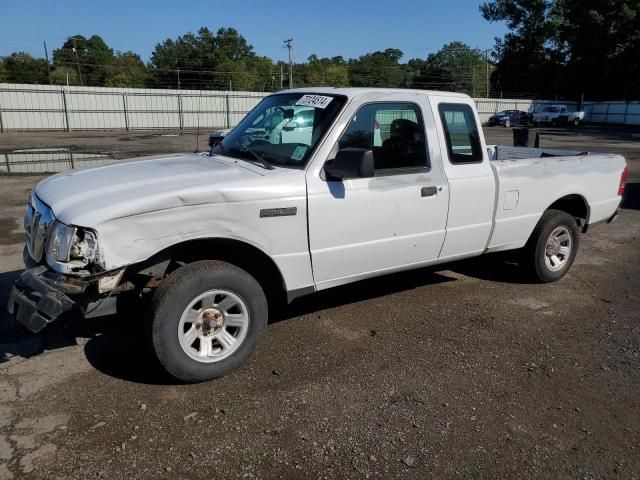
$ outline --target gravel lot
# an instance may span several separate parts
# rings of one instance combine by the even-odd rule
[[[544,130],[541,145],[583,150],[619,152],[627,157],[631,168],[626,207],[614,225],[596,227],[581,239],[581,250],[569,276],[551,285],[529,285],[514,267],[493,256],[361,282],[301,299],[268,326],[267,337],[247,366],[224,379],[200,385],[175,385],[148,360],[136,326],[114,317],[55,326],[37,336],[17,330],[0,336],[0,478],[419,478],[640,478],[640,133],[585,127],[575,130]],[[0,134],[0,154],[17,148],[58,147],[109,152],[117,156],[193,150],[193,134],[171,137],[142,133]],[[0,176],[0,322],[6,324],[5,306],[11,284],[21,270],[22,218],[27,192],[42,176]],[[489,142],[510,144],[509,129],[486,129]]]

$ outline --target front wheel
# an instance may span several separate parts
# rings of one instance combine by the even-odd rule
[[[574,117],[573,124],[576,128],[577,127],[580,125],[580,120],[577,116],[575,119]]]
[[[511,127],[511,123],[510,119],[507,119],[505,122],[504,126],[505,128],[509,128]]]
[[[522,252],[522,262],[529,272],[534,280],[545,283],[556,281],[566,274],[574,261],[579,245],[579,228],[575,218],[565,212],[557,210],[547,210],[542,216]]]
[[[264,292],[256,280],[242,269],[221,261],[204,261],[187,265],[177,270],[164,280],[155,292],[151,308],[151,331],[153,348],[160,363],[173,377],[186,382],[200,382],[220,377],[243,365],[252,354],[263,335],[267,325],[268,313],[267,301]]]

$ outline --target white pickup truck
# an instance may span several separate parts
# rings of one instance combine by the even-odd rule
[[[561,124],[571,124],[578,127],[585,117],[585,111],[572,111],[565,105],[553,105],[544,107],[542,110],[533,114],[533,124],[535,125],[547,123],[553,126]]]
[[[220,377],[246,362],[266,330],[270,305],[361,279],[495,252],[519,249],[522,266],[539,282],[555,281],[565,275],[575,258],[581,233],[595,223],[613,220],[621,202],[626,176],[625,160],[621,156],[486,145],[472,98],[462,94],[406,90],[318,88],[285,91],[266,97],[210,153],[158,156],[58,174],[39,182],[31,194],[24,224],[28,239],[24,255],[27,268],[13,288],[9,306],[19,322],[35,332],[69,312],[85,312],[107,297],[150,300],[145,309],[154,350],[161,364],[176,378],[192,382]],[[308,136],[289,141],[282,135],[267,135],[254,125],[277,111],[297,112],[313,110]]]

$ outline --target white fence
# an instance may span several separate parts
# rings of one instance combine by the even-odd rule
[[[243,92],[192,90],[135,89],[88,87],[70,87],[17,84],[0,84],[0,132],[34,130],[102,130],[183,129],[228,127],[233,126],[267,94],[260,92]],[[640,125],[640,102],[584,102],[585,122]],[[511,109],[534,112],[553,104],[565,104],[572,108],[578,108],[577,102],[542,100],[475,98],[481,121],[485,122],[492,115],[500,111]]]
[[[259,92],[238,92],[191,90],[137,89],[88,87],[71,87],[7,84],[0,84],[0,131],[47,130],[129,130],[152,129],[185,129],[233,126],[267,94]]]
[[[610,102],[585,102],[583,108],[585,112],[585,120],[591,122],[613,124],[640,125],[640,102],[608,101]]]

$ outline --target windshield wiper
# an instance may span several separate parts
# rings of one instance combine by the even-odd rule
[[[253,150],[245,147],[238,147],[226,149],[220,142],[219,144],[212,148],[209,155],[222,154],[225,150],[232,151],[237,151],[243,154],[249,154],[256,160],[266,169],[270,170],[275,168],[271,163],[262,156]],[[248,160],[247,158],[243,160]]]
[[[238,148],[236,149],[242,153],[248,153],[254,157],[264,168],[269,170],[274,169],[274,168],[269,161],[264,158],[264,157],[253,150],[246,147],[241,147],[243,148]]]

